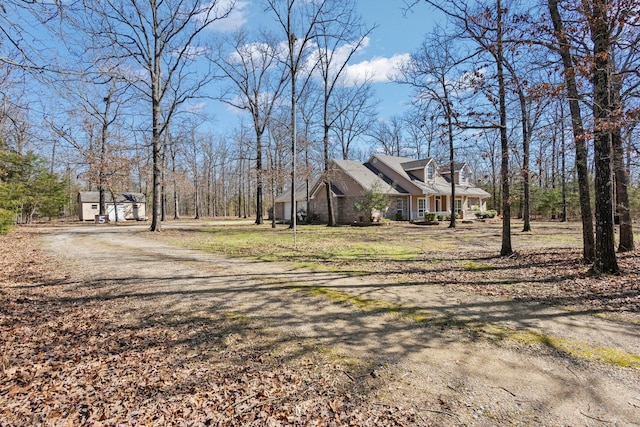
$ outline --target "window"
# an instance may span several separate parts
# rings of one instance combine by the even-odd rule
[[[96,210],[98,209],[98,205],[96,204],[92,204],[91,207],[92,210]]]
[[[403,206],[403,199],[399,198],[397,199],[396,200],[396,213],[403,214],[404,211]]]
[[[462,199],[456,199],[455,202],[455,213],[459,213],[463,210],[462,208],[463,202],[462,204]]]
[[[469,172],[468,167],[465,165],[460,171],[460,184],[465,184],[468,182]]]
[[[436,196],[435,199],[435,210],[436,212],[440,212],[442,210],[441,203],[441,198],[440,196]]]
[[[433,163],[432,162],[428,164],[426,168],[426,180],[428,181],[432,181],[434,178],[435,172],[435,168]]]
[[[418,216],[419,218],[423,218],[425,213],[427,209],[427,206],[426,199],[422,198],[420,199],[418,199]]]

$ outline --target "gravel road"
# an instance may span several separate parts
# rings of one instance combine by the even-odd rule
[[[534,331],[598,346],[640,354],[640,328],[636,325],[607,321],[587,314],[566,312],[547,307],[518,305],[511,302],[450,291],[443,287],[427,287],[411,284],[373,282],[372,277],[305,270],[282,264],[232,258],[175,247],[145,236],[141,227],[81,227],[56,228],[45,235],[45,247],[59,259],[76,280],[95,285],[108,282],[105,298],[137,301],[146,311],[190,315],[211,310],[238,313],[266,326],[296,336],[312,339],[335,351],[375,362],[390,378],[384,398],[394,404],[438,415],[456,425],[513,425],[640,426],[640,370],[616,368],[591,360],[566,357],[548,349],[507,340],[499,342],[485,338],[469,329],[446,326],[452,324],[480,324]],[[353,295],[421,309],[435,319],[444,319],[448,322],[415,322],[378,310],[359,310],[350,304],[338,304],[299,289],[305,286],[328,288]],[[123,314],[123,322],[138,315],[134,310]]]

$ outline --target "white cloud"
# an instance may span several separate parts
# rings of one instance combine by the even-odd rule
[[[237,0],[233,8],[228,17],[216,21],[209,26],[210,29],[221,32],[230,32],[235,31],[242,27],[247,21],[246,9],[249,3],[249,1]],[[216,10],[219,13],[223,13],[231,7],[233,0],[217,0]]]
[[[403,53],[388,57],[379,56],[353,64],[348,64],[343,73],[343,79],[346,84],[354,84],[361,83],[366,80],[376,83],[382,83],[391,81],[397,75],[401,64],[410,60],[410,53]],[[332,54],[332,61],[334,68],[344,63],[354,49],[355,45],[351,43],[338,47]],[[358,53],[351,58],[352,61],[355,56],[362,56],[370,45],[370,38],[366,37],[358,48]],[[308,59],[310,64],[314,63],[317,59],[319,54],[317,51]]]
[[[199,113],[205,110],[206,106],[207,106],[205,102],[199,102],[197,103],[193,103],[184,105],[183,107],[183,111],[191,113]]]
[[[238,50],[233,51],[228,57],[228,61],[233,64],[241,64],[243,59],[246,60],[251,59],[252,64],[253,62],[257,67],[261,67],[263,58],[267,57],[275,51],[271,46],[266,43],[260,42],[252,42],[240,46]]]
[[[391,57],[375,57],[370,60],[367,60],[348,66],[346,70],[346,81],[361,82],[367,79],[372,82],[388,82],[398,75],[398,70],[400,65],[410,59],[410,53],[404,53],[395,55]]]

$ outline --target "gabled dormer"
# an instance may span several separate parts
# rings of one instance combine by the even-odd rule
[[[430,183],[434,182],[435,179],[437,175],[437,169],[438,171],[437,165],[433,159],[430,159],[428,163],[426,165],[424,170],[425,182]]]
[[[471,171],[469,165],[465,163],[460,170],[456,173],[457,177],[457,181],[459,185],[463,185],[466,186],[470,185],[471,179]]]
[[[466,186],[471,186],[471,169],[467,163],[455,163],[454,168],[453,179],[457,185]],[[450,168],[448,163],[440,170],[440,174],[448,179],[451,179],[451,173]]]
[[[409,174],[417,178],[417,179],[426,183],[433,183],[438,173],[438,168],[436,163],[433,159],[429,158],[402,163],[403,170]]]

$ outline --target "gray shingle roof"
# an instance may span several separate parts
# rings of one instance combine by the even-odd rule
[[[445,174],[450,174],[450,164],[448,161],[447,163],[442,165],[439,169],[439,172]],[[460,171],[467,163],[463,162],[454,162],[454,172]]]
[[[422,160],[417,160],[406,162],[401,164],[403,168],[405,171],[409,171],[421,168],[423,168],[428,164],[431,159],[420,159]]]
[[[116,203],[146,203],[146,195],[142,193],[115,193]],[[80,191],[79,194],[79,199],[78,199],[80,203],[99,203],[99,191]],[[110,192],[105,192],[105,203],[113,203],[112,197]]]
[[[384,180],[384,175],[373,172],[367,165],[360,162],[348,160],[334,160],[334,163],[343,170],[364,189],[370,189],[376,186],[391,195],[396,195],[407,194],[406,190],[402,189],[402,192],[392,186],[388,177]]]
[[[409,171],[418,169],[427,165],[431,159],[425,159],[417,160],[409,158],[376,154],[370,159],[369,163],[377,170],[376,166],[378,161],[384,164],[409,182],[410,182],[421,190],[422,194],[431,195],[451,195],[451,185],[450,180],[440,175],[436,175],[433,181],[425,182],[421,177]],[[364,188],[370,188],[375,179],[379,179],[370,169],[367,173],[365,164],[357,162],[340,160],[335,162],[346,166],[342,168],[349,173]],[[456,185],[456,195],[474,196],[486,198],[490,198],[490,194],[480,188],[470,185]],[[403,183],[399,181],[395,186],[402,191],[389,192],[393,195],[411,193],[408,190],[402,187]],[[461,167],[467,163],[460,162],[455,164]]]
[[[302,201],[306,201],[307,197],[306,185],[298,185],[296,188],[296,201],[298,202]],[[274,202],[291,202],[291,190],[287,190],[276,198]]]

